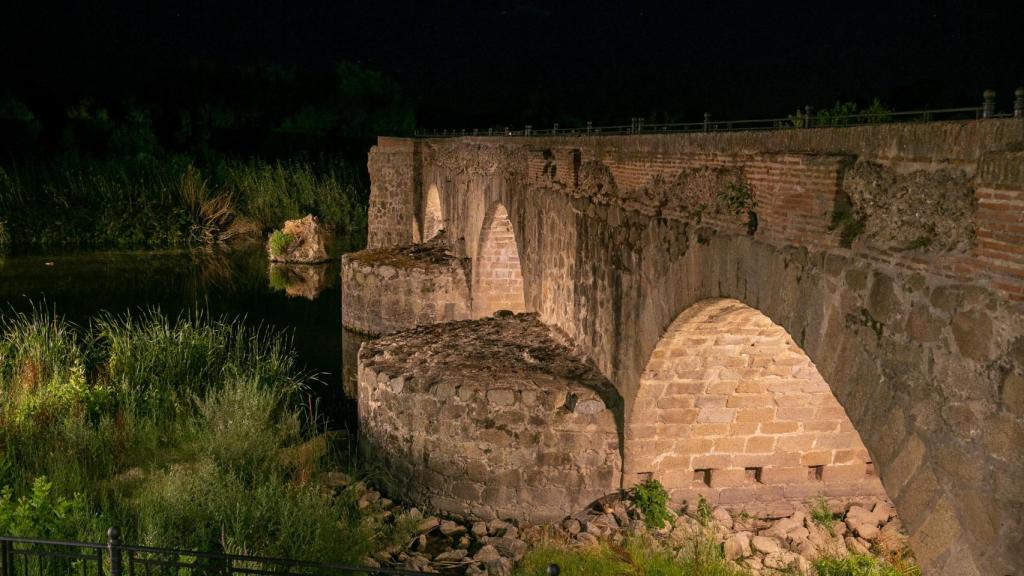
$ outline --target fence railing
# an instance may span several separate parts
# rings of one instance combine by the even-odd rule
[[[984,92],[982,106],[973,107],[904,111],[876,111],[845,115],[826,115],[819,117],[814,108],[808,106],[796,115],[779,118],[724,120],[713,119],[709,113],[704,114],[702,121],[681,123],[647,123],[643,117],[632,117],[629,124],[596,126],[589,122],[582,126],[564,127],[555,124],[549,128],[537,128],[529,124],[520,129],[507,126],[492,126],[484,129],[438,130],[416,130],[415,135],[419,137],[438,138],[472,136],[574,136],[738,131],[796,129],[862,125],[1017,117],[1024,118],[1024,87],[1016,89],[1012,113],[1001,113],[997,111],[995,93],[989,89]]]
[[[199,576],[264,575],[381,576],[422,574],[418,572],[392,568],[354,566],[263,557],[234,555],[127,545],[120,542],[120,531],[112,527],[108,532],[108,542],[104,544],[0,536],[0,576]]]

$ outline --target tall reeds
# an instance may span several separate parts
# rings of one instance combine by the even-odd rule
[[[87,162],[70,158],[46,164],[23,166],[0,166],[0,246],[13,245],[154,248],[216,244],[264,232],[280,226],[283,220],[314,213],[330,228],[342,233],[360,230],[366,225],[366,196],[358,174],[341,161],[316,164],[304,161],[276,162],[223,160],[203,173],[186,158],[174,156],[157,157],[142,156]]]
[[[298,372],[288,337],[276,332],[194,314],[171,319],[156,311],[120,316],[102,315],[85,327],[71,325],[44,307],[30,313],[6,315],[0,322],[0,530],[19,530],[20,535],[98,540],[106,525],[122,525],[127,540],[162,546],[354,562],[404,536],[402,527],[386,523],[355,505],[364,488],[359,482],[342,490],[327,488],[319,479],[334,465],[328,434],[320,428],[303,395],[309,376]],[[46,523],[56,515],[60,523]]]

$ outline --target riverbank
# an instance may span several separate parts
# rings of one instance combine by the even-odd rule
[[[327,228],[342,235],[366,229],[366,186],[356,168],[341,160],[267,162],[257,159],[241,160],[224,157],[201,169],[187,157],[172,155],[141,155],[86,161],[72,156],[43,163],[0,166],[0,252],[11,247],[71,247],[162,248],[219,244],[261,235],[289,220],[312,213],[320,217]]]

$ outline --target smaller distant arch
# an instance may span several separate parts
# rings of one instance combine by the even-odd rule
[[[488,210],[480,233],[479,246],[473,268],[472,310],[475,318],[490,316],[499,310],[509,310],[517,313],[526,311],[524,284],[517,241],[507,209],[500,203],[496,203]]]
[[[422,218],[422,241],[426,242],[434,238],[444,227],[444,221],[439,191],[437,185],[431,185],[426,195],[424,203]]]

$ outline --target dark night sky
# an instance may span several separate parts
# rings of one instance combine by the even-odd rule
[[[559,118],[611,120],[666,111],[695,121],[705,109],[720,117],[778,116],[807,103],[825,107],[838,99],[867,101],[876,96],[897,109],[976,105],[987,86],[999,91],[999,108],[1009,109],[1014,87],[1024,84],[1024,2],[1006,3],[1001,7],[964,3],[906,1],[880,5],[822,0],[812,5],[783,5],[777,2],[638,2],[497,0],[493,1],[348,2],[342,1],[223,2],[186,0],[167,2],[141,0],[122,4],[82,2],[61,6],[39,2],[6,2],[0,14],[0,93],[129,90],[134,80],[198,62],[295,65],[301,69],[330,69],[338,60],[351,60],[392,75],[416,103],[421,125],[458,127],[529,121],[539,126]]]

